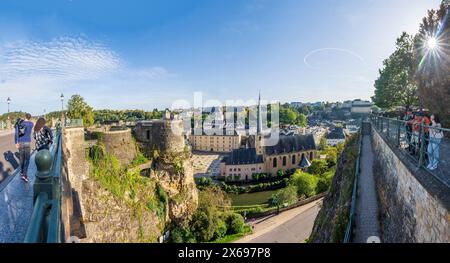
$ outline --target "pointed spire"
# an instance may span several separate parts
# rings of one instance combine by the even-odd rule
[[[261,132],[262,125],[261,112],[261,92],[259,91],[258,103],[257,110],[257,134],[260,134]]]

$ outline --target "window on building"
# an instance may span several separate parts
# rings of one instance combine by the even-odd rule
[[[283,156],[282,162],[284,167],[285,165],[286,167],[286,156]]]
[[[238,168],[238,171],[241,171],[241,168]]]
[[[297,156],[293,155],[292,156],[292,164],[295,164],[296,162],[296,158],[295,157]]]
[[[277,167],[277,159],[275,158],[273,158],[273,167]]]
[[[313,152],[311,150],[310,155],[309,161],[310,159],[310,161],[313,160]]]
[[[150,130],[147,130],[146,133],[146,139],[149,140],[150,140]]]

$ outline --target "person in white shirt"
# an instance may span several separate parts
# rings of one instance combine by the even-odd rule
[[[434,114],[430,116],[430,118],[431,122],[429,134],[429,142],[427,150],[429,162],[428,166],[426,168],[430,170],[434,170],[438,167],[439,157],[440,143],[443,137],[443,131],[438,128],[442,128],[439,118],[436,114]]]

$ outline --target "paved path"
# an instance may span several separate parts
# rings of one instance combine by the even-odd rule
[[[0,191],[0,243],[13,243],[22,242],[25,236],[33,208],[33,185],[35,177],[36,166],[34,160],[34,153],[30,160],[28,174],[30,182],[26,183],[21,178],[17,171],[8,179],[9,183]]]
[[[0,183],[10,175],[19,165],[19,161],[16,155],[18,152],[14,144],[14,133],[11,131],[0,131]]]
[[[360,176],[358,179],[358,192],[356,202],[356,209],[355,224],[353,242],[358,243],[366,243],[368,238],[372,236],[380,237],[380,226],[378,218],[378,204],[374,178],[373,171],[373,165],[374,159],[370,135],[363,135],[362,142],[362,150],[360,158]]]
[[[296,243],[303,242],[310,236],[314,223],[315,219],[319,211],[323,198],[310,203],[281,213],[279,215],[268,217],[263,220],[258,221],[255,225],[253,234],[246,236],[234,243]]]

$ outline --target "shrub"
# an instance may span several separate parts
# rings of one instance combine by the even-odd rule
[[[324,160],[323,160],[315,159],[308,168],[308,173],[316,175],[321,175],[325,173],[328,169],[328,163]]]
[[[290,184],[296,187],[298,196],[304,196],[309,197],[315,195],[316,191],[317,184],[318,178],[310,174],[298,170],[291,178]]]
[[[268,202],[270,206],[279,206],[283,204],[287,203],[288,205],[296,202],[297,200],[297,189],[293,186],[289,186],[287,187],[279,190],[269,198]]]
[[[224,237],[227,233],[227,225],[224,221],[219,219],[217,223],[217,224],[214,235],[214,239],[218,239]]]
[[[228,234],[236,234],[242,232],[244,228],[245,224],[244,219],[240,214],[234,213],[230,213],[228,217],[227,216]]]
[[[170,242],[175,243],[194,243],[196,242],[195,238],[188,228],[182,228],[179,227],[172,229],[170,233]]]

